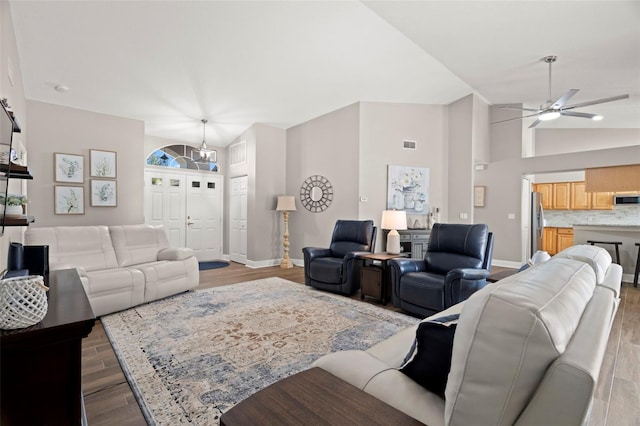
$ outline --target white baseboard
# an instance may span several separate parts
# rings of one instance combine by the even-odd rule
[[[492,259],[492,263],[491,261],[492,266],[506,267],[511,268],[519,269],[522,265],[522,263],[520,262],[508,261],[502,260]]]

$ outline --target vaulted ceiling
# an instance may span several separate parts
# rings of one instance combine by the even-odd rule
[[[548,98],[548,67],[540,58],[549,55],[559,56],[553,67],[552,96],[558,97],[573,87],[581,90],[570,100],[574,103],[628,93],[631,99],[587,107],[579,111],[601,113],[606,119],[596,124],[588,120],[565,117],[543,126],[578,127],[640,127],[640,1],[563,1],[256,1],[40,1],[10,0],[27,99],[144,120],[147,134],[198,144],[202,138],[201,118],[207,118],[207,144],[224,147],[256,121],[286,128],[358,101],[369,101],[447,104],[473,92],[491,104],[520,103],[536,108]],[[55,90],[56,86],[68,86],[66,94]]]

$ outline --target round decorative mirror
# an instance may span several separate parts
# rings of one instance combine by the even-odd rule
[[[314,175],[307,178],[303,183],[300,190],[300,196],[302,205],[308,210],[315,213],[323,211],[328,208],[332,201],[333,197],[333,189],[329,180],[322,176],[318,175]]]

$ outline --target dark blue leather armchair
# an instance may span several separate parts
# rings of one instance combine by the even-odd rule
[[[484,224],[467,225],[463,224],[437,224],[431,230],[429,244],[423,260],[407,259],[393,259],[389,261],[392,286],[392,301],[395,306],[414,314],[424,317],[443,310],[461,301],[465,300],[472,294],[486,285],[490,271],[493,247],[493,235]]]
[[[329,248],[303,247],[304,262],[305,284],[320,289],[347,295],[353,294],[360,288],[359,271],[359,263],[356,257],[358,253],[367,252],[373,252],[375,247],[376,229],[372,220],[361,221],[345,220],[338,220],[335,225]]]

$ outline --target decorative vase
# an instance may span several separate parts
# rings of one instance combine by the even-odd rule
[[[405,209],[414,209],[417,192],[416,188],[417,187],[414,186],[410,187],[403,188],[404,204]]]
[[[22,205],[6,205],[8,206],[2,208],[0,211],[4,213],[5,217],[18,217],[22,215],[23,214],[23,210]]]

